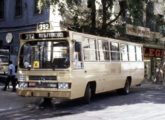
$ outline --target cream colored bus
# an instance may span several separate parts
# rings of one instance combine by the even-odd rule
[[[142,45],[115,39],[103,37],[70,31],[48,31],[44,32],[36,32],[24,33],[20,34],[20,47],[18,65],[18,75],[19,85],[18,94],[21,96],[33,96],[47,98],[57,98],[74,99],[83,97],[86,102],[89,103],[91,98],[94,94],[100,93],[108,91],[117,90],[124,94],[128,94],[130,91],[130,87],[140,84],[142,82],[144,75],[144,66],[142,50]]]

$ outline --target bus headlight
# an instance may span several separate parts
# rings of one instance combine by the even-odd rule
[[[19,74],[19,80],[21,81],[25,81],[26,79],[25,75],[23,74]]]
[[[28,83],[22,82],[20,82],[19,85],[20,88],[24,88],[28,87]]]
[[[58,89],[69,89],[70,88],[70,84],[68,83],[58,83]]]

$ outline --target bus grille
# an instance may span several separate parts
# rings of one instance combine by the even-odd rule
[[[57,77],[55,76],[29,76],[29,80],[57,80]]]

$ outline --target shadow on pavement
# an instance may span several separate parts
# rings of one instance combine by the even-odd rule
[[[32,107],[26,110],[18,111],[11,113],[13,112],[4,111],[6,112],[2,113],[0,111],[0,120],[35,120],[63,116],[67,115],[78,114],[89,111],[95,111],[105,109],[108,107],[119,106],[137,104],[149,103],[158,104],[165,104],[165,94],[164,96],[165,91],[165,87],[162,87],[161,89],[153,87],[135,87],[129,95],[119,95],[115,92],[111,92],[97,95],[95,97],[90,104],[85,104],[81,101],[83,100],[76,100],[59,102],[59,103],[54,100],[54,102],[53,107],[45,109],[39,109],[39,107]]]

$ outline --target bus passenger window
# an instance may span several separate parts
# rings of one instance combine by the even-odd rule
[[[128,49],[127,45],[123,44],[120,45],[121,57],[122,61],[128,61]]]
[[[136,61],[136,57],[135,54],[136,56],[135,51],[135,46],[134,45],[130,45],[128,46],[129,50],[129,60],[132,61]]]
[[[137,61],[142,61],[142,50],[141,46],[136,46],[136,49]]]
[[[84,56],[84,60],[87,61],[96,61],[97,57],[96,46],[96,40],[94,39],[85,38],[83,41],[83,46]]]
[[[100,61],[103,61],[110,60],[109,47],[108,41],[106,41],[98,40],[99,48]]]
[[[111,60],[114,61],[119,61],[120,59],[119,45],[118,43],[111,43]]]

